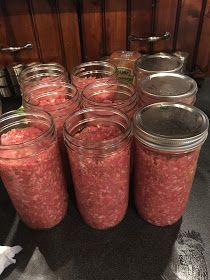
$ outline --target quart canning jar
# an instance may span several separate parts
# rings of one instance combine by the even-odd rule
[[[181,73],[183,68],[183,61],[179,58],[175,56],[167,54],[161,53],[157,53],[159,54],[149,55],[145,55],[141,56],[138,60],[136,60],[135,66],[136,86],[137,86],[140,80],[149,75],[162,72],[171,73]]]
[[[133,85],[124,82],[106,83],[96,82],[89,85],[83,90],[82,95],[82,106],[85,107],[113,107],[122,111],[127,115],[130,120],[133,116],[138,107],[138,98],[137,94]]]
[[[85,108],[69,116],[65,122],[64,131],[64,138],[68,153],[76,196],[78,208],[85,222],[93,228],[104,229],[117,225],[123,218],[126,212],[128,201],[130,162],[130,149],[132,133],[130,121],[124,113],[113,108],[102,108]]]
[[[63,66],[57,63],[47,63],[45,64],[42,63],[38,64],[34,64],[30,66],[25,68],[20,74],[18,78],[22,95],[24,95],[26,91],[29,91],[38,85],[44,83],[49,83],[47,84],[54,83],[67,82],[69,81],[67,72]]]
[[[195,172],[196,171],[197,161],[201,147],[207,137],[208,131],[208,117],[200,110],[190,105],[162,102],[149,105],[136,112],[134,116],[135,161],[134,169],[135,177],[135,202],[137,210],[140,216],[148,222],[155,225],[164,226],[173,224],[180,219],[183,214],[187,204],[192,185]]]
[[[31,228],[41,229],[50,228],[59,223],[63,218],[66,212],[68,204],[68,197],[66,189],[66,184],[63,173],[56,135],[55,127],[52,118],[49,114],[42,112],[26,112],[12,111],[2,115],[0,118],[0,174],[5,187],[16,210],[23,222]]]
[[[134,84],[134,72],[135,62],[141,55],[139,52],[135,51],[115,51],[110,55],[110,59],[109,62],[117,66],[117,72],[118,80]]]
[[[84,88],[88,85],[96,81],[97,80],[103,82],[115,82],[117,78],[117,70],[116,66],[104,61],[93,61],[89,62],[83,63],[73,69],[71,75],[71,81],[76,87],[80,94]]]
[[[196,98],[196,94],[198,90],[196,81],[188,76],[182,74],[172,73],[157,73],[159,74],[154,74],[146,77],[139,81],[138,88],[137,90],[139,94],[139,105],[142,107],[153,103],[160,102],[179,102],[191,105],[195,104]]]
[[[68,83],[49,83],[51,84],[44,83],[46,84],[41,84],[34,87],[30,90],[26,91],[23,97],[23,104],[24,108],[28,111],[41,110],[45,111],[51,114],[54,120],[58,135],[59,144],[62,146],[63,144],[63,125],[65,120],[69,114],[74,112],[79,109],[80,103],[80,98],[78,93],[75,87]]]

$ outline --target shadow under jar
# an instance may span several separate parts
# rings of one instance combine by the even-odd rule
[[[43,83],[48,83],[48,84],[52,83],[56,83],[67,82],[69,81],[67,72],[63,66],[57,63],[48,63],[44,64],[37,64],[30,66],[26,68],[22,71],[21,72],[18,78],[22,95],[31,90],[35,87]]]
[[[83,90],[82,95],[82,105],[85,109],[85,107],[103,107],[105,108],[110,106],[122,111],[126,114],[129,119],[132,119],[135,112],[138,108],[138,98],[137,94],[133,85],[124,82],[106,83],[96,82],[89,85]]]
[[[74,68],[71,73],[71,81],[75,86],[80,94],[85,87],[90,84],[97,81],[104,82],[108,82],[112,83],[116,81],[117,79],[117,70],[116,66],[104,61],[93,61],[89,62],[83,63]]]
[[[144,107],[144,106],[158,102],[175,102],[175,103],[179,102],[191,105],[195,104],[196,98],[196,94],[198,90],[196,81],[186,75],[173,73],[157,73],[159,74],[154,74],[146,77],[139,81],[138,87],[139,97],[139,103],[140,107]]]
[[[57,129],[58,139],[61,150],[63,150],[63,128],[64,122],[68,115],[74,112],[79,109],[80,103],[80,98],[78,93],[76,89],[73,85],[66,83],[49,83],[51,84],[44,83],[46,84],[41,84],[31,89],[26,91],[23,97],[23,105],[26,110],[29,111],[43,110],[51,114],[54,120],[55,125]]]
[[[31,228],[40,229],[45,229],[53,227],[62,220],[67,210],[68,202],[68,197],[66,189],[66,184],[61,164],[60,155],[57,142],[55,127],[52,118],[49,114],[42,112],[25,112],[11,111],[0,116],[0,174],[5,187],[22,221]]]
[[[187,204],[192,185],[197,164],[197,161],[201,147],[207,137],[209,124],[207,116],[200,110],[192,106],[176,103],[162,102],[149,105],[138,111],[134,116],[135,161],[134,167],[135,181],[135,202],[137,210],[140,216],[148,222],[155,225],[164,226],[173,224],[180,219],[183,214]]]
[[[131,124],[126,115],[120,111],[112,108],[102,108],[85,108],[71,115],[66,121],[64,127],[64,138],[68,153],[76,196],[78,208],[85,222],[92,227],[98,229],[104,229],[112,227],[116,225],[123,219],[127,209],[128,201],[130,166],[130,149],[132,133],[131,128]]]

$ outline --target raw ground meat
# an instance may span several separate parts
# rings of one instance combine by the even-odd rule
[[[35,139],[40,136],[43,132],[39,128],[33,127],[28,127],[28,128],[24,130],[22,129],[13,129],[4,134],[2,134],[1,139],[1,145],[10,145],[19,144],[27,141],[28,140],[30,141]]]
[[[80,92],[88,85],[95,82],[97,80],[99,80],[95,78],[97,77],[91,76],[90,77],[76,78],[76,76],[73,80],[73,84],[75,85],[79,92]]]
[[[78,207],[81,214],[86,223],[95,228],[100,229],[105,229],[117,225],[123,218],[126,212],[128,201],[129,178],[130,164],[130,144],[125,144],[122,146],[117,148],[113,153],[98,157],[94,155],[94,152],[88,156],[83,153],[69,149],[68,150],[69,157]],[[80,139],[88,141],[94,141],[99,142],[103,140],[109,140],[114,138],[121,134],[121,131],[117,128],[113,126],[100,126],[88,126],[75,136]]]
[[[68,204],[68,197],[66,189],[66,185],[63,173],[58,146],[56,141],[51,141],[50,139],[46,139],[33,150],[36,154],[32,155],[32,146],[30,144],[23,149],[17,149],[17,145],[7,151],[7,157],[13,159],[6,159],[0,158],[0,171],[1,177],[16,210],[25,224],[32,228],[43,229],[52,227],[59,223],[63,218],[66,212]],[[35,127],[27,127],[25,128],[13,129],[1,136],[1,145],[11,145],[26,142],[34,139],[43,134],[41,130]],[[37,154],[37,148],[39,150],[39,154]]]
[[[49,84],[49,86],[36,89],[30,95],[30,100],[31,101],[27,102],[31,104],[26,104],[26,108],[30,108],[30,105],[32,110],[34,110],[34,107],[37,108],[41,109],[51,114],[54,120],[55,125],[57,129],[58,139],[59,145],[62,151],[63,149],[63,126],[64,122],[68,115],[76,111],[79,107],[79,101],[74,99],[75,100],[69,99],[71,97],[67,96],[68,90],[69,89],[64,86],[60,85],[61,86],[50,86]],[[48,93],[51,92],[53,93],[51,94],[40,97],[40,94]]]
[[[22,95],[23,95],[32,90],[41,84],[45,84],[60,83],[65,82],[67,81],[67,77],[66,79],[65,74],[57,76],[45,76],[38,78],[40,79],[35,79],[31,81],[30,80],[28,81],[23,82],[21,86]],[[50,87],[49,85],[48,90],[49,91],[53,91],[55,90],[54,87]],[[41,90],[40,88],[39,93]],[[59,86],[58,89],[59,91]]]
[[[91,141],[96,142],[105,140],[109,140],[117,137],[121,135],[122,131],[113,125],[112,127],[103,125],[98,125],[96,126],[91,126],[87,127],[80,132],[75,135],[75,138],[77,138],[81,140]]]
[[[133,96],[131,97],[126,96],[126,98],[125,99],[125,94],[119,93],[115,91],[108,91],[105,87],[105,91],[101,91],[104,90],[100,88],[100,90],[98,88],[96,89],[100,91],[97,94],[90,94],[87,88],[87,96],[85,90],[83,91],[83,95],[86,95],[86,98],[83,97],[83,99],[82,104],[84,108],[87,107],[100,107],[98,106],[107,107],[105,106],[110,107],[110,106],[122,111],[127,115],[129,119],[131,119],[138,108],[138,101],[137,99],[133,100]]]
[[[81,94],[84,88],[88,85],[93,83],[97,81],[98,82],[104,83],[108,82],[112,83],[116,81],[116,77],[111,76],[109,77],[98,78],[94,76],[84,77],[81,78],[79,77],[74,76],[72,79],[72,82],[75,86],[80,94]]]
[[[164,153],[160,151],[156,151],[152,150],[135,140],[135,201],[137,210],[140,216],[147,221],[155,225],[164,226],[173,224],[180,219],[184,212],[192,185],[193,180],[197,164],[197,160],[199,155],[200,149],[199,149],[185,153],[177,154]]]

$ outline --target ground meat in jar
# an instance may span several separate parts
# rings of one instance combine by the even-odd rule
[[[41,109],[51,114],[53,118],[57,131],[59,145],[62,151],[63,149],[63,126],[64,122],[68,115],[74,112],[78,109],[79,105],[78,102],[74,102],[74,101],[65,96],[65,92],[67,93],[68,89],[65,88],[65,87],[59,86],[61,87],[56,87],[56,92],[62,92],[57,94],[42,95],[44,96],[37,98],[36,96],[36,92],[39,96],[41,93],[45,93],[48,92],[48,87],[43,89],[43,88],[38,89],[34,92],[30,99],[30,104],[32,104]]]
[[[120,147],[110,154],[100,157],[93,154],[88,156],[86,155],[70,149],[68,151],[76,197],[79,210],[85,222],[94,228],[101,229],[105,229],[117,225],[123,218],[127,209],[128,201],[129,176],[130,166],[130,144],[127,144],[122,147]],[[92,141],[110,140],[120,135],[121,131],[114,126],[107,126],[100,125],[96,126],[88,126],[75,136],[81,140]]]
[[[74,77],[72,82],[75,86],[80,94],[81,92],[82,94],[83,89],[90,84],[97,82],[106,83],[112,83],[116,81],[116,78],[114,77],[111,78],[111,77],[98,78],[94,76],[90,76],[88,77]],[[101,88],[100,89],[107,88],[108,84],[107,86],[100,87]],[[99,89],[99,87],[98,88],[96,89]]]
[[[60,222],[63,218],[66,212],[68,204],[68,197],[66,189],[66,185],[63,173],[57,141],[52,141],[46,138],[41,146],[37,145],[33,152],[34,155],[31,155],[31,148],[29,144],[24,150],[12,149],[8,150],[8,158],[14,158],[12,159],[0,159],[0,171],[1,177],[16,210],[23,222],[32,228],[40,229],[51,228]],[[11,145],[21,143],[35,139],[43,133],[39,128],[33,127],[23,128],[13,129],[1,136],[1,145]],[[43,150],[43,143],[45,148]]]
[[[83,107],[96,107],[100,106],[105,107],[105,106],[109,107],[113,107],[119,110],[120,110],[126,114],[130,120],[131,120],[134,114],[138,108],[138,105],[137,100],[135,100],[129,104],[128,101],[128,97],[127,99],[119,93],[119,94],[115,92],[110,90],[110,91],[107,90],[103,92],[98,93],[100,94],[93,95],[89,97],[89,100],[83,100]]]
[[[24,94],[32,90],[41,84],[49,84],[48,91],[48,92],[53,91],[55,91],[55,87],[54,86],[50,86],[50,84],[55,83],[61,83],[66,81],[68,79],[65,76],[65,75],[61,76],[44,76],[39,79],[33,80],[34,81],[23,82],[22,90],[23,94]],[[62,88],[60,87],[56,88],[58,89],[58,90]],[[40,88],[39,92],[39,94],[41,90]]]
[[[98,80],[96,77],[92,76],[88,77],[84,77],[80,78],[78,76],[78,78],[76,77],[74,78],[73,83],[79,92],[81,93],[82,90],[88,85],[95,82],[97,80]]]
[[[173,224],[180,219],[183,214],[186,207],[194,176],[197,164],[197,161],[199,153],[199,149],[190,152],[179,154],[166,153],[159,151],[155,151],[148,148],[141,144],[136,139],[135,146],[135,201],[137,210],[140,216],[147,221],[155,225],[164,226]]]

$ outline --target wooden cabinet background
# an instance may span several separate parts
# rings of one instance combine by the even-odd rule
[[[69,71],[76,65],[82,61],[95,60],[111,53],[116,50],[136,50],[146,53],[152,53],[162,51],[168,51],[181,50],[189,52],[190,56],[189,63],[192,70],[196,66],[207,75],[210,71],[209,63],[210,59],[210,0],[16,0],[0,0],[0,47],[24,45],[27,41],[33,44],[33,50],[26,50],[13,54],[0,53],[0,64],[6,64],[16,61],[20,62],[41,61],[45,62],[52,61],[56,61],[66,66]],[[167,41],[160,41],[153,44],[146,43],[128,42],[128,34],[134,34],[138,36],[148,36],[156,34],[162,34],[166,31],[170,31],[172,35],[171,39]]]

